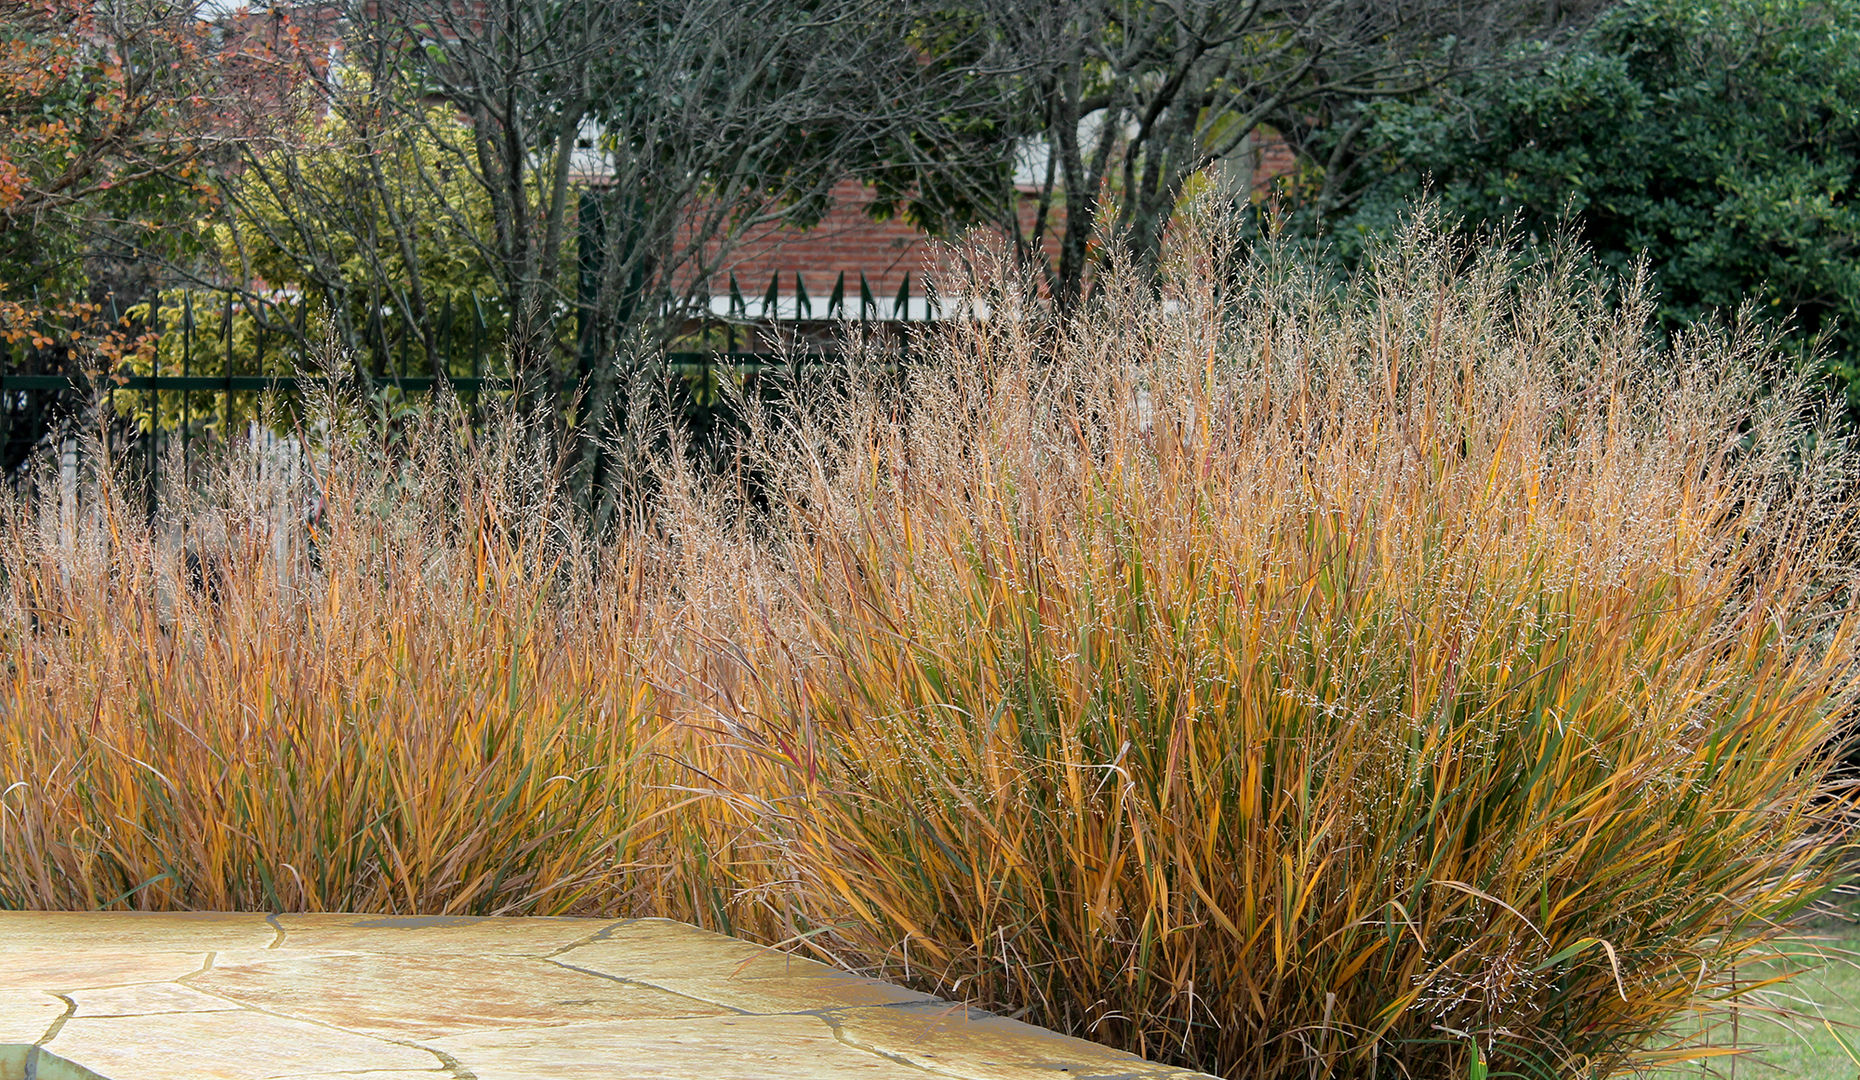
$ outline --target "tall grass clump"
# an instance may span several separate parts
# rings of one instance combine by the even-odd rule
[[[0,907],[104,907],[501,913],[607,910],[639,901],[634,863],[650,856],[658,796],[645,762],[655,736],[647,716],[645,684],[628,658],[639,635],[636,544],[588,545],[537,430],[508,418],[470,438],[445,409],[398,431],[360,421],[333,402],[323,409],[322,444],[307,455],[249,446],[220,455],[191,486],[175,485],[156,524],[124,501],[110,469],[89,474],[80,492],[9,501],[0,511],[5,679],[0,706]]]
[[[668,915],[771,941],[1153,1056],[1247,1079],[1464,1076],[1476,1055],[1498,1075],[1600,1077],[1727,1049],[1713,1018],[1764,991],[1748,972],[1835,883],[1850,799],[1831,771],[1856,695],[1851,458],[1812,391],[1760,334],[1733,326],[1659,344],[1643,283],[1610,284],[1562,261],[1521,269],[1505,243],[1456,239],[1425,217],[1342,289],[1204,223],[1177,237],[1159,288],[1112,271],[1084,313],[1060,319],[1013,272],[977,253],[949,324],[900,370],[861,359],[741,398],[730,443],[691,448],[672,419],[627,414],[629,505],[597,519],[560,482],[577,454],[545,420],[506,411],[474,427],[442,402],[421,418],[362,422],[334,403],[313,414],[297,452],[228,446],[149,522],[111,467],[47,477],[0,504],[0,906]]]
[[[712,497],[712,517],[776,551],[789,612],[752,588],[713,642],[745,664],[717,718],[743,747],[728,776],[784,884],[765,895],[772,933],[801,936],[825,955],[1137,1051],[1235,1077],[1465,1076],[1476,1047],[1497,1075],[1604,1076],[1711,1051],[1676,1037],[1741,995],[1739,968],[1832,885],[1844,798],[1829,782],[1830,745],[1855,698],[1851,476],[1808,385],[1771,361],[1770,343],[1741,329],[1695,334],[1666,349],[1649,336],[1644,283],[1611,288],[1563,263],[1520,271],[1503,243],[1466,246],[1423,220],[1342,293],[1263,257],[1236,266],[1214,230],[1180,244],[1160,293],[1114,278],[1087,316],[1054,323],[1010,272],[978,264],[981,320],[959,327],[896,389],[875,379],[816,396],[784,424],[766,417],[744,455],[777,495],[765,510]]]

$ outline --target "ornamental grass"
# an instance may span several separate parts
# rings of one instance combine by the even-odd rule
[[[1157,285],[1113,270],[1084,314],[1061,319],[1005,263],[977,249],[950,268],[964,312],[901,370],[867,357],[734,402],[741,421],[729,449],[693,453],[667,418],[660,440],[629,430],[639,501],[597,529],[568,496],[552,430],[510,415],[470,429],[453,408],[387,426],[327,408],[287,470],[274,451],[234,447],[151,527],[106,468],[14,498],[0,523],[7,675],[0,706],[0,905],[668,915],[768,941],[1158,1058],[1247,1079],[1468,1075],[1604,1076],[1737,1050],[1717,1017],[1771,1007],[1751,972],[1837,884],[1851,799],[1833,769],[1855,696],[1853,464],[1813,389],[1758,330],[1729,325],[1664,344],[1649,334],[1646,282],[1612,283],[1561,257],[1524,266],[1508,244],[1455,237],[1425,216],[1341,287],[1268,247],[1243,251],[1218,220],[1182,230]]]

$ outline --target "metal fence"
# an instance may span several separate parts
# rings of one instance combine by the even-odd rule
[[[150,311],[138,332],[154,332],[160,344],[153,353],[102,371],[87,367],[76,342],[52,328],[26,342],[0,342],[0,475],[11,476],[36,453],[69,449],[83,424],[102,425],[109,440],[144,463],[153,500],[169,440],[178,440],[183,465],[200,424],[236,411],[254,415],[264,394],[296,401],[336,380],[367,395],[420,395],[444,387],[468,402],[515,388],[512,378],[486,372],[486,356],[499,350],[495,307],[478,297],[442,307],[435,337],[447,347],[435,358],[402,337],[391,341],[378,318],[371,318],[354,352],[359,362],[339,373],[310,376],[302,317],[292,331],[269,330],[229,293],[212,293],[205,304],[189,291],[176,302]],[[908,272],[894,296],[877,299],[862,271],[853,294],[843,271],[823,301],[811,298],[801,272],[775,273],[762,294],[747,299],[732,273],[727,294],[715,297],[689,320],[687,338],[719,343],[722,348],[674,350],[664,355],[659,369],[690,382],[695,411],[714,406],[716,379],[720,374],[751,375],[789,367],[796,362],[832,362],[837,356],[830,343],[847,325],[882,329],[894,350],[908,353],[910,328],[936,316],[930,296],[914,293]],[[784,333],[793,339],[785,350],[766,347]],[[558,393],[575,389],[572,379],[546,389]],[[234,332],[241,314],[248,319],[244,332]],[[716,417],[702,415],[698,426],[709,427]]]

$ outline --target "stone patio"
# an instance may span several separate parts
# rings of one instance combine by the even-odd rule
[[[0,912],[0,1080],[566,1080],[695,1080],[955,1078],[962,1080],[1186,1080],[1196,1075],[671,921],[301,915]]]

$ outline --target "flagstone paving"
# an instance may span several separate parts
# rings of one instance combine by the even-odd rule
[[[672,921],[302,915],[0,912],[0,1080],[686,1080],[813,1080],[1191,1080],[1193,1074]]]

